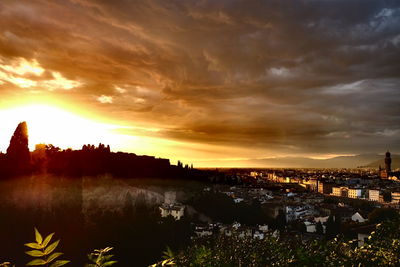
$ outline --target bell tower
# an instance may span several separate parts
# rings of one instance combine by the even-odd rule
[[[391,159],[391,155],[389,151],[386,152],[385,161],[385,169],[388,174],[391,172],[391,164],[392,160]]]

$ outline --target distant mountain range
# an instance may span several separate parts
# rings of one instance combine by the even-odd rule
[[[374,168],[378,168],[380,164],[384,168],[384,155],[369,153],[367,154],[363,154],[351,156],[340,156],[327,159],[316,159],[304,157],[282,157],[258,159],[238,160],[232,160],[226,161],[222,160],[202,162],[201,166],[204,165],[219,167],[237,167],[278,168],[285,168],[283,167],[292,168],[356,168],[361,166]],[[400,155],[392,155],[392,169],[400,168]]]

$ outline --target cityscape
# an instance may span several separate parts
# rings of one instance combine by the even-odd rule
[[[202,242],[211,238],[238,238],[239,244],[245,240],[255,240],[259,242],[275,240],[286,240],[291,243],[299,237],[307,242],[314,240],[325,242],[339,237],[352,243],[354,248],[363,249],[381,224],[386,221],[398,220],[400,216],[400,170],[392,168],[392,154],[388,151],[381,157],[379,168],[363,167],[350,169],[326,168],[217,168],[197,169],[179,162],[175,166],[165,159],[120,152],[112,152],[109,145],[83,145],[80,150],[64,149],[50,145],[38,144],[33,152],[28,149],[29,139],[27,122],[20,122],[15,130],[6,153],[0,153],[0,171],[3,181],[2,199],[4,207],[12,206],[15,213],[24,210],[32,215],[33,222],[41,224],[39,219],[45,214],[58,214],[54,219],[72,220],[79,221],[83,228],[75,230],[86,236],[88,231],[112,231],[104,236],[111,238],[113,230],[121,229],[129,231],[126,225],[119,225],[114,229],[99,222],[111,220],[110,216],[129,221],[136,227],[144,227],[141,231],[148,236],[152,236],[146,224],[154,224],[153,228],[158,228],[153,239],[165,234],[160,243],[169,242],[168,231],[178,231],[180,237],[171,242],[178,246],[188,242]],[[21,184],[32,186],[32,193],[19,193]],[[13,223],[15,215],[3,218],[3,223]],[[170,229],[162,234],[157,232],[166,227]],[[128,235],[124,242],[132,242],[133,238]],[[143,217],[145,225],[135,221]],[[65,204],[68,208],[69,213],[63,213]],[[172,257],[166,261],[175,264]],[[91,225],[93,230],[85,229]],[[66,264],[70,261],[59,261]]]
[[[186,267],[347,266],[351,267],[400,266],[400,0],[348,0],[200,0],[196,1],[134,0],[107,1],[101,0],[0,0],[0,267],[44,266],[127,267]]]

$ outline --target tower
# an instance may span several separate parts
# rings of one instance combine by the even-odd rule
[[[386,152],[385,161],[385,169],[388,174],[391,172],[391,155],[389,151]]]

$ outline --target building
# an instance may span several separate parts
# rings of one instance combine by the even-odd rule
[[[212,227],[211,228],[208,224],[207,226],[196,226],[195,229],[194,233],[199,237],[203,237],[210,236],[213,234]]]
[[[268,232],[269,228],[268,229],[268,225],[259,225],[259,231],[264,232],[264,233]]]
[[[275,174],[275,172],[271,173],[268,173],[267,176],[268,181],[269,180],[273,180],[274,181],[276,177]]]
[[[316,231],[316,224],[308,221],[305,221],[304,224],[306,228],[306,232],[309,233],[315,233]]]
[[[318,185],[319,183],[317,179],[313,178],[305,180],[303,180],[303,181],[300,185],[311,191],[319,192],[318,191]]]
[[[263,173],[262,172],[252,171],[251,173],[250,171],[250,176],[254,177],[255,178],[264,176],[263,175]]]
[[[369,189],[368,192],[368,200],[373,201],[379,202],[379,199],[380,191],[376,189]]]
[[[398,203],[396,204],[400,203],[400,192],[391,192],[391,195],[392,203]]]
[[[175,220],[179,220],[184,216],[184,212],[185,206],[176,202],[176,192],[174,191],[166,191],[164,195],[164,203],[159,207],[161,212],[161,217],[165,217],[172,216]]]
[[[339,187],[332,187],[332,194],[333,196],[342,197],[346,197],[350,196],[348,194],[349,189],[346,187],[343,186]]]
[[[255,231],[253,235],[254,238],[257,239],[261,240],[264,239],[264,233],[263,232]]]
[[[392,160],[391,159],[391,155],[389,151],[387,151],[385,157],[385,169],[389,175],[391,171],[391,164]]]
[[[372,232],[376,229],[375,225],[368,225],[366,226],[362,226],[355,229],[354,230],[357,234],[358,247],[362,247],[365,243],[366,239],[367,241]]]
[[[332,193],[332,189],[334,184],[332,183],[320,181],[318,183],[318,192],[322,194],[330,194]]]
[[[367,218],[368,217],[364,215],[364,217],[361,213],[357,212],[355,213],[351,216],[351,219],[352,221],[362,223],[368,220]]]
[[[233,199],[236,204],[243,202],[245,200],[242,198],[235,198]]]
[[[360,188],[349,188],[348,191],[348,197],[351,198],[357,199],[362,197],[362,189]]]
[[[325,216],[323,217],[315,217],[314,219],[315,223],[321,222],[320,223],[324,224],[328,221],[329,217],[330,216]]]
[[[380,166],[379,167],[380,177],[383,179],[388,179],[390,177],[391,171],[391,162],[392,162],[391,158],[391,154],[388,150],[385,155],[385,159],[384,160],[385,164],[385,168],[382,170]]]
[[[382,171],[381,167],[379,167],[380,178],[383,179],[388,179],[389,175],[386,170],[383,169]]]
[[[369,236],[369,234],[365,233],[358,233],[357,235],[358,247],[362,247],[365,243],[366,239],[367,240]]]
[[[179,220],[184,216],[184,212],[185,206],[177,203],[172,204],[168,204],[164,203],[159,207],[161,212],[161,217],[165,217],[172,216],[175,220]]]
[[[286,206],[286,221],[288,222],[304,218],[304,217],[309,216],[313,214],[313,210],[309,207],[311,206]]]
[[[333,187],[332,190],[332,195],[335,196],[339,196],[337,197],[341,196],[341,187]]]

